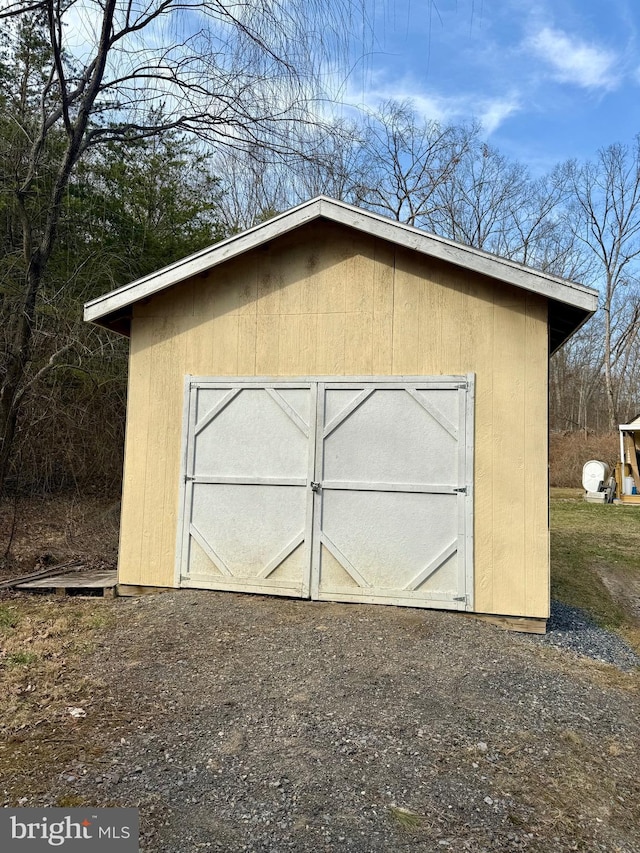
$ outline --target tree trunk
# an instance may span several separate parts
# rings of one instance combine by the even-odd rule
[[[20,403],[24,395],[24,379],[31,357],[31,348],[35,316],[36,299],[41,285],[43,270],[40,258],[40,253],[37,249],[31,258],[26,275],[24,297],[14,316],[13,328],[9,331],[6,357],[7,369],[0,390],[0,497],[4,492],[5,481],[10,465]]]
[[[610,296],[611,288],[608,283],[607,292],[607,299],[603,307],[605,316],[604,331],[604,348],[605,352],[604,365],[606,398],[609,429],[613,431],[617,430],[618,420],[615,396],[614,382],[612,372],[612,346],[611,323],[611,298]]]

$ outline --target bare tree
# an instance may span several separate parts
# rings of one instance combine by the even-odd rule
[[[525,194],[528,178],[526,169],[521,163],[509,161],[505,156],[482,140],[479,128],[474,128],[473,133],[449,180],[440,183],[437,190],[438,202],[436,209],[435,225],[438,232],[450,238],[474,247],[504,255],[509,254],[513,240],[514,213],[520,210]]]
[[[312,125],[299,126],[291,129],[291,142],[297,153],[282,158],[261,147],[219,150],[212,158],[212,169],[220,178],[221,190],[218,209],[221,219],[233,233],[253,225],[269,216],[319,195],[323,195],[357,204],[357,192],[362,183],[364,157],[361,145],[360,130],[355,121],[333,120],[319,128]]]
[[[573,431],[604,430],[607,424],[606,407],[601,406],[604,401],[602,374],[604,357],[601,325],[598,319],[587,324],[551,358],[549,378],[550,412],[550,430]]]
[[[410,102],[389,101],[365,120],[359,151],[361,160],[360,182],[355,191],[356,199],[361,205],[400,221],[420,227],[431,227],[434,217],[438,189],[449,183],[469,142],[470,134],[467,128],[443,125],[435,121],[419,121]]]
[[[569,212],[575,224],[575,233],[592,254],[597,264],[596,281],[600,288],[603,319],[604,372],[609,426],[613,430],[619,422],[618,386],[626,377],[631,365],[638,337],[638,275],[637,262],[640,255],[640,135],[631,146],[615,144],[601,150],[596,160],[582,165],[570,163],[568,169],[573,195],[573,205]]]
[[[241,4],[212,0],[69,0],[7,0],[0,8],[5,43],[0,62],[0,99],[3,117],[3,174],[4,205],[15,218],[21,249],[15,256],[2,304],[5,342],[0,369],[0,493],[3,488],[19,411],[25,396],[64,353],[53,354],[47,365],[32,365],[32,341],[38,302],[58,233],[63,200],[76,166],[91,148],[110,140],[132,141],[180,128],[215,144],[237,149],[247,145],[266,146],[283,153],[291,150],[289,131],[293,124],[317,122],[322,60],[344,48],[352,10],[351,0],[250,0]]]

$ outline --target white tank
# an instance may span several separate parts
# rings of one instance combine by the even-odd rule
[[[597,492],[601,483],[606,483],[610,475],[610,471],[609,467],[606,463],[596,460],[590,460],[584,464],[582,475],[582,484],[586,492]]]

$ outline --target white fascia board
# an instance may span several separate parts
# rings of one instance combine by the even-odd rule
[[[420,253],[564,303],[592,312],[597,308],[597,291],[579,284],[555,277],[479,250],[425,232],[413,227],[326,197],[319,196],[248,230],[192,255],[167,267],[86,303],[84,311],[84,320],[95,321],[166,288],[205,271],[289,232],[315,219],[322,217]]]

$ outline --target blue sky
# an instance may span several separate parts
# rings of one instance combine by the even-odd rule
[[[370,0],[376,38],[371,52],[349,78],[346,100],[370,107],[387,98],[410,99],[423,116],[456,123],[476,118],[483,122],[487,139],[505,153],[529,165],[534,172],[543,172],[567,158],[587,159],[612,142],[629,142],[640,129],[640,2],[636,0],[435,0],[431,9],[427,0],[399,0],[385,5]]]

